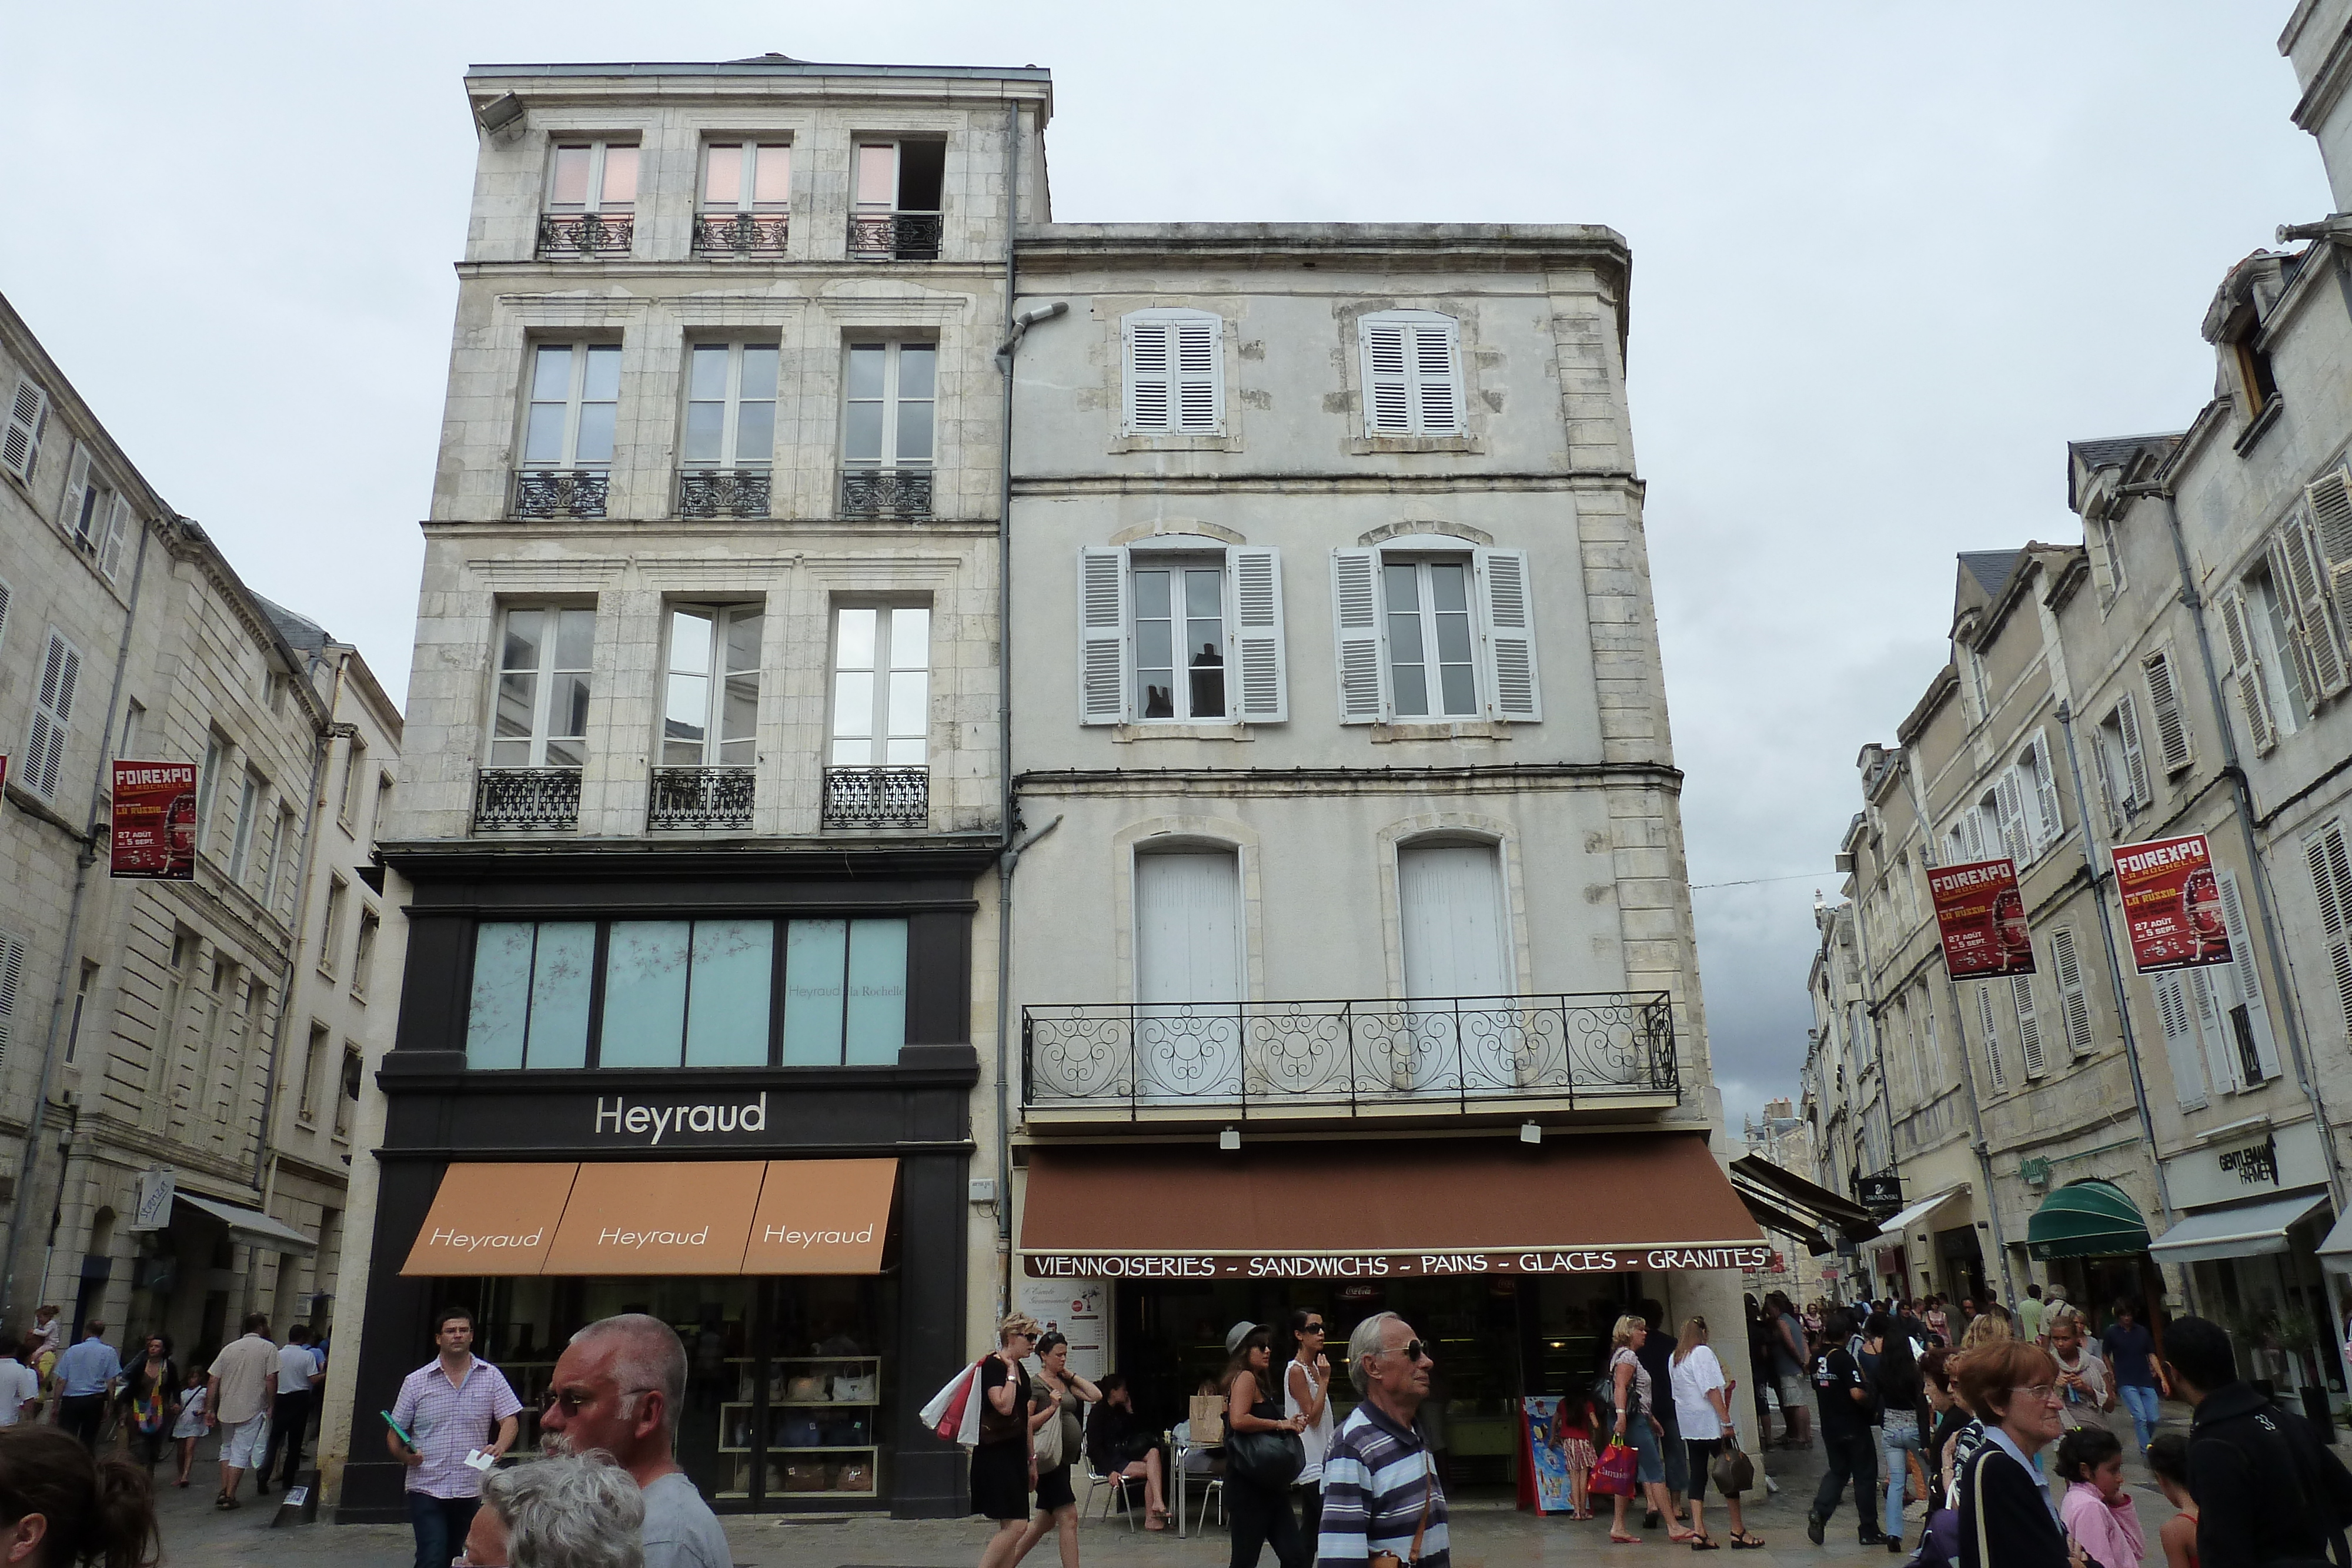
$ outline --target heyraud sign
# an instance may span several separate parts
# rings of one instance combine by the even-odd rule
[[[662,1105],[632,1102],[624,1097],[596,1097],[593,1133],[598,1138],[642,1139],[648,1146],[658,1146],[666,1136],[698,1134],[764,1134],[767,1126],[767,1093],[763,1091],[751,1100],[737,1102],[698,1101]]]
[[[1494,1274],[1596,1273],[1647,1270],[1761,1270],[1770,1260],[1770,1249],[1754,1245],[1713,1246],[1408,1253],[1335,1254],[1199,1254],[1029,1253],[1025,1259],[1025,1271],[1033,1277],[1127,1279],[1319,1279],[1355,1280]]]

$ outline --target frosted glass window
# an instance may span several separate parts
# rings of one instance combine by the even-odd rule
[[[782,212],[787,208],[790,182],[790,146],[782,143],[722,142],[706,146],[702,206],[706,212]]]
[[[547,203],[550,211],[560,213],[598,211],[613,214],[633,212],[637,185],[639,150],[635,144],[592,142],[557,145],[553,152]],[[597,193],[597,200],[589,200],[591,191]]]
[[[693,928],[691,983],[685,1057],[687,1066],[761,1066],[767,1063],[774,925],[771,920],[749,921],[697,921]]]
[[[845,1062],[855,1065],[895,1065],[905,1040],[908,964],[908,924],[903,920],[874,919],[849,922],[845,1009]]]
[[[610,929],[600,1053],[602,1066],[676,1066],[680,1062],[688,985],[689,922],[680,921],[615,921]]]
[[[534,925],[528,923],[501,922],[481,924],[478,931],[467,1041],[467,1066],[477,1069],[511,1069],[522,1067],[530,991]]]
[[[847,923],[840,920],[798,920],[788,923],[782,1061],[787,1065],[833,1065],[842,1061]]]
[[[540,924],[531,980],[526,1065],[532,1068],[579,1068],[586,1065],[596,927],[592,921]]]

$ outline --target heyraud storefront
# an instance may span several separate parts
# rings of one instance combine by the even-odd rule
[[[355,1407],[359,1411],[337,1516],[348,1522],[404,1519],[402,1469],[383,1450],[380,1420],[404,1375],[430,1356],[429,1314],[446,1301],[478,1312],[478,1352],[506,1373],[524,1402],[526,1446],[556,1357],[576,1329],[616,1312],[647,1312],[676,1327],[688,1352],[688,1388],[676,1427],[679,1463],[719,1510],[886,1510],[906,1516],[962,1511],[962,1453],[923,1432],[915,1409],[963,1360],[973,1051],[968,1041],[970,879],[951,874],[857,884],[729,879],[548,885],[416,883],[398,1041],[379,1068],[387,1114]]]

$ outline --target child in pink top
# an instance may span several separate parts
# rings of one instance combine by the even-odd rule
[[[2056,1463],[2058,1476],[2068,1484],[2060,1510],[2062,1526],[2090,1559],[2104,1568],[2137,1568],[2145,1544],[2134,1501],[2122,1483],[2122,1442],[2104,1427],[2086,1427],[2069,1431],[2061,1438]]]

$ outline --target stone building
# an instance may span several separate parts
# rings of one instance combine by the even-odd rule
[[[359,1038],[361,1000],[321,988],[309,944],[314,873],[331,853],[349,877],[370,858],[364,815],[338,848],[323,848],[315,803],[339,733],[367,733],[382,763],[397,759],[398,720],[353,651],[249,591],[203,529],[162,501],[15,313],[0,303],[0,386],[10,397],[0,471],[0,741],[11,753],[0,831],[10,907],[0,915],[0,1146],[6,1150],[5,1322],[23,1327],[45,1301],[79,1321],[102,1318],[115,1336],[161,1331],[198,1357],[233,1335],[236,1318],[258,1308],[282,1323],[331,1310],[351,1127],[320,1137],[282,1114],[287,1033],[297,1019],[322,1020],[341,1038]],[[193,881],[117,880],[108,874],[112,763],[120,758],[194,766]],[[142,1179],[152,1198],[168,1172],[177,1197],[141,1211]]]

